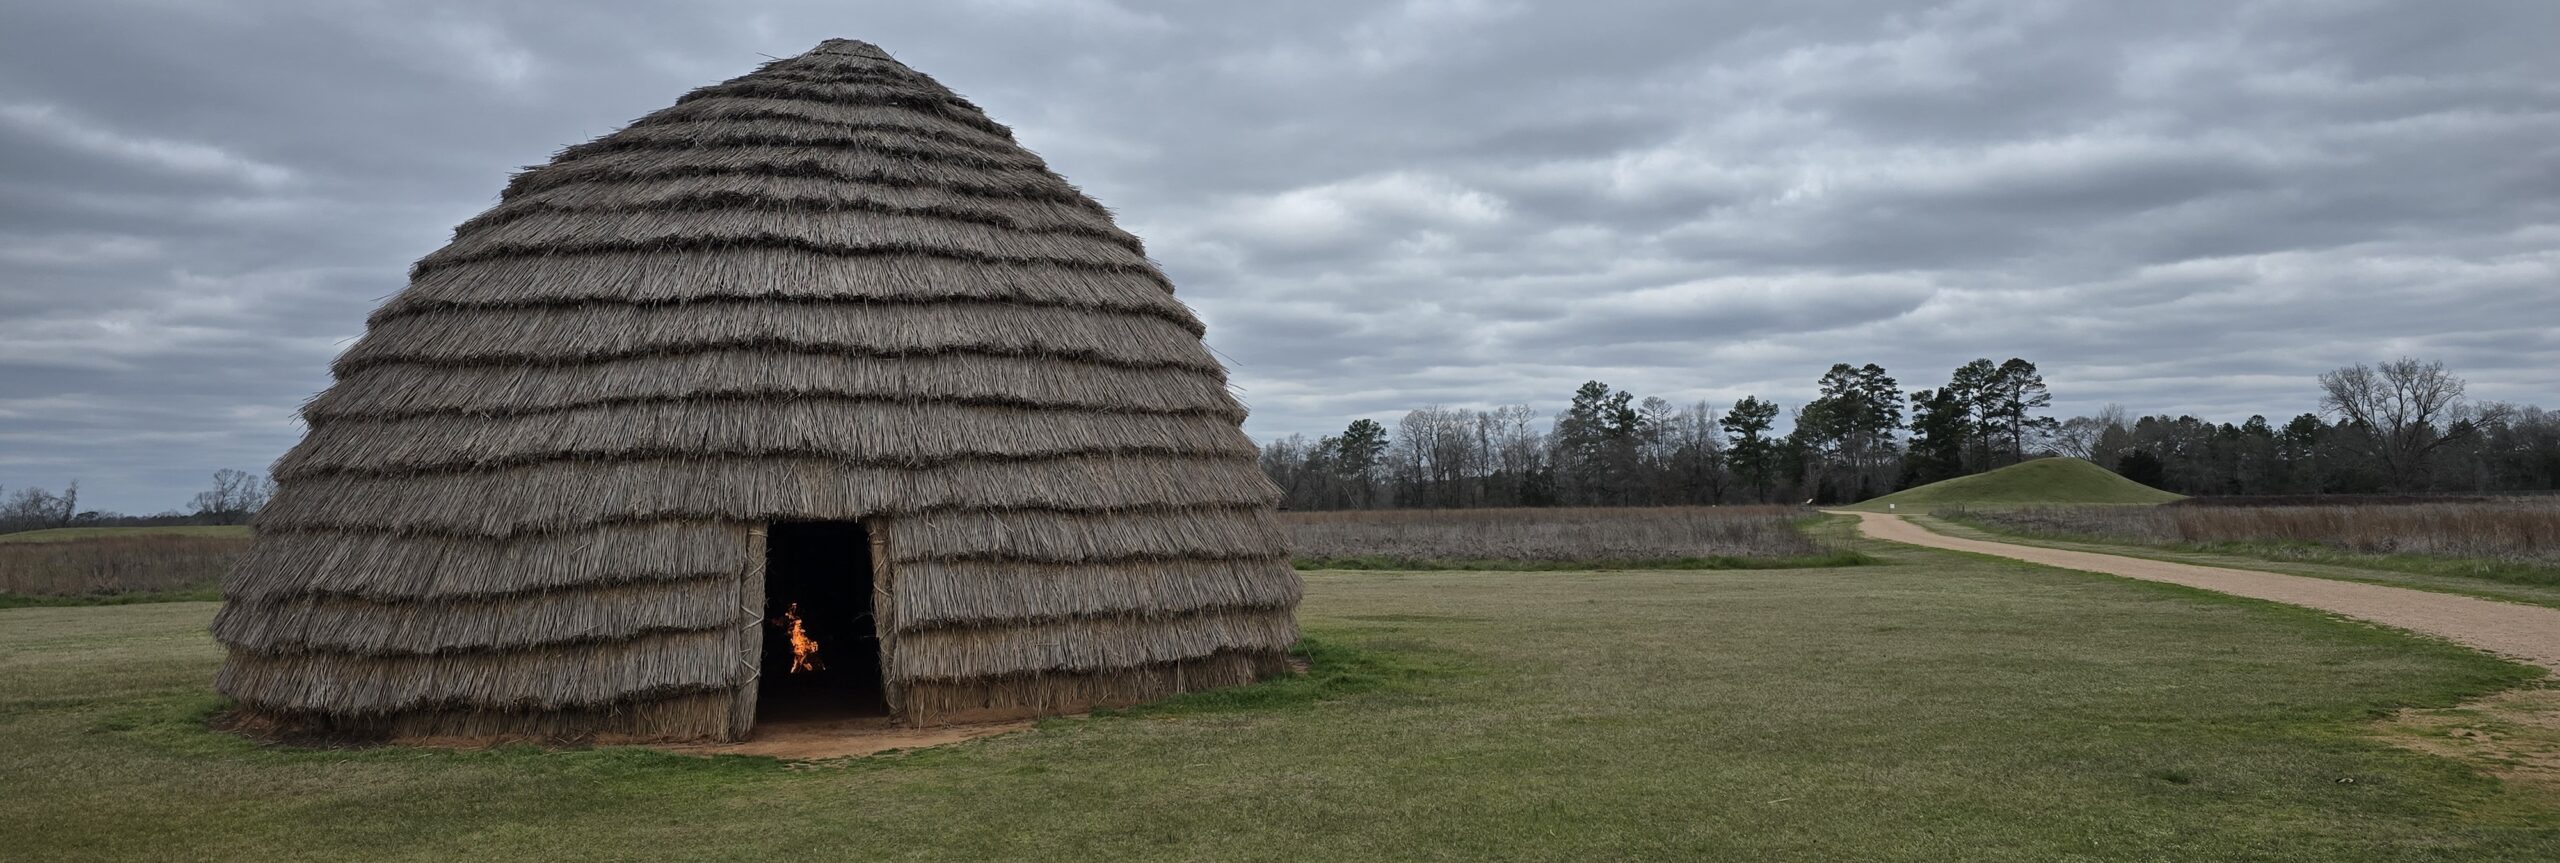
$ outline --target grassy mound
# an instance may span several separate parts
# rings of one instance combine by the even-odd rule
[[[250,528],[243,526],[193,525],[138,527],[92,527],[58,528],[0,534],[0,543],[46,543],[114,539],[143,536],[181,536],[215,538],[248,538]]]
[[[1898,512],[1925,512],[1934,507],[1960,506],[1982,508],[2067,504],[2158,504],[2183,499],[2178,495],[2141,485],[2085,460],[2073,458],[2048,458],[2029,461],[1987,472],[1919,486],[1859,503],[1847,509],[1886,512],[1889,504]]]

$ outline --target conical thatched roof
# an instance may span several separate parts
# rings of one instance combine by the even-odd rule
[[[230,655],[217,684],[251,720],[290,730],[422,734],[621,733],[647,737],[736,736],[750,719],[766,524],[863,519],[885,567],[878,619],[891,702],[906,720],[1068,710],[1250,680],[1280,669],[1300,591],[1235,401],[1195,319],[1134,237],[970,103],[867,43],[839,40],[711,87],[514,178],[497,206],[460,226],[335,364],[336,384],[305,406],[309,435],[275,466],[279,489],[214,627]]]

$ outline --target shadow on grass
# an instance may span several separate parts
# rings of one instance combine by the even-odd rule
[[[1418,691],[1429,679],[1465,673],[1466,667],[1453,655],[1423,647],[1416,642],[1395,641],[1392,648],[1383,642],[1354,646],[1334,640],[1309,637],[1290,648],[1290,658],[1306,665],[1306,671],[1249,685],[1190,693],[1127,708],[1094,710],[1089,716],[1098,719],[1298,710],[1354,696]]]
[[[104,713],[86,728],[89,734],[116,737],[125,744],[152,750],[161,756],[280,767],[346,764],[397,764],[424,770],[483,768],[499,764],[511,771],[532,775],[642,777],[676,772],[694,778],[727,774],[743,777],[769,772],[774,760],[736,756],[705,758],[639,746],[582,744],[570,742],[508,742],[479,747],[419,746],[377,742],[318,743],[265,740],[225,730],[224,722],[234,705],[227,697],[206,693],[128,703]]]
[[[229,699],[207,693],[128,702],[107,708],[88,725],[86,733],[111,737],[169,756],[279,765],[347,763],[441,763],[452,766],[497,764],[544,773],[576,774],[600,771],[621,775],[666,772],[764,774],[790,763],[765,756],[687,754],[634,745],[580,743],[575,741],[513,742],[481,747],[418,746],[379,742],[335,744],[262,740],[224,730],[223,719],[233,706]],[[1249,685],[1187,694],[1127,708],[1096,710],[1085,716],[1045,718],[1035,726],[1040,730],[1064,730],[1125,719],[1290,712],[1352,697],[1417,692],[1431,679],[1466,673],[1466,668],[1454,655],[1401,639],[1376,639],[1359,647],[1330,639],[1307,638],[1289,652],[1307,671]],[[969,756],[985,739],[917,749],[889,750],[865,757],[826,760],[835,766],[876,768],[923,767]]]

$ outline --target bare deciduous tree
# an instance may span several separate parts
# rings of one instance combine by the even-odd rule
[[[2349,436],[2382,474],[2389,489],[2412,490],[2421,486],[2429,459],[2441,448],[2475,434],[2481,422],[2494,419],[2463,400],[2466,382],[2448,372],[2440,361],[2403,358],[2373,366],[2358,364],[2333,370],[2319,377],[2323,391],[2322,406],[2355,432]],[[2492,405],[2487,410],[2492,413],[2502,408]]]
[[[2056,453],[2073,458],[2090,459],[2104,430],[2099,420],[2090,416],[2076,416],[2061,422],[2051,438],[2051,445]]]
[[[0,532],[69,526],[77,513],[78,483],[75,479],[60,494],[34,487],[21,488],[0,504]]]
[[[218,523],[236,524],[245,522],[267,503],[272,494],[273,482],[264,476],[227,468],[214,473],[214,487],[196,495],[191,504],[198,515],[211,518]]]

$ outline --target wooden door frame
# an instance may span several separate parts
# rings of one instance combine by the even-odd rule
[[[723,738],[730,741],[742,741],[751,734],[755,724],[763,656],[768,551],[773,522],[748,526],[744,539],[746,561],[739,571],[737,598],[741,619],[735,630],[735,653],[744,670],[743,680],[736,689]],[[902,687],[890,675],[894,650],[893,578],[887,541],[879,528],[883,519],[854,519],[867,541],[872,584],[871,609],[874,634],[879,644],[881,695],[893,722],[901,722]]]
[[[749,526],[744,537],[745,559],[738,582],[737,607],[742,616],[735,630],[737,641],[734,650],[744,670],[743,681],[736,689],[724,737],[731,742],[744,740],[752,731],[755,722],[761,673],[766,571],[770,523]]]
[[[883,701],[893,723],[904,724],[899,720],[902,697],[901,687],[892,675],[896,624],[894,609],[893,573],[884,529],[886,519],[865,519],[860,522],[869,545],[871,576],[873,593],[871,610],[874,633],[879,645],[878,656]]]

